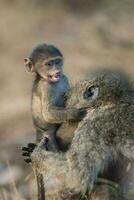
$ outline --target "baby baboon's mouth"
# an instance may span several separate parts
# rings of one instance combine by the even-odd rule
[[[58,82],[60,79],[61,73],[59,72],[55,72],[57,73],[50,74],[48,75],[49,81],[54,82]]]

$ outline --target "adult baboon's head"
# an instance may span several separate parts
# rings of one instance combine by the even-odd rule
[[[111,102],[117,102],[127,98],[130,85],[128,77],[122,72],[118,71],[114,71],[106,69],[104,70],[98,70],[94,72],[91,73],[87,79],[76,84],[69,93],[68,95],[69,99],[68,97],[67,107],[84,107],[82,106],[89,107],[95,107],[100,105],[103,103],[104,105]]]

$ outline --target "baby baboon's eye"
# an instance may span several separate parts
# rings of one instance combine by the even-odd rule
[[[54,61],[50,61],[45,64],[47,65],[45,66],[52,67],[54,63],[52,62]]]
[[[56,59],[55,62],[55,64],[58,64],[62,61],[60,59]]]
[[[84,95],[84,99],[91,100],[98,98],[97,97],[99,92],[99,88],[96,86],[92,86],[88,87],[84,93],[83,97]]]
[[[57,66],[61,66],[63,63],[64,62],[60,59],[56,59],[55,62],[56,67]]]

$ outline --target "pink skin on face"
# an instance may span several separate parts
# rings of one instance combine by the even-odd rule
[[[55,83],[59,81],[61,76],[61,71],[57,70],[52,73],[49,73],[47,76],[49,81]]]

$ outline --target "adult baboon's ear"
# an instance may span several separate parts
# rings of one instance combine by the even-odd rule
[[[32,62],[29,58],[25,58],[24,61],[25,66],[28,72],[34,72],[35,70],[34,71],[34,66]]]

